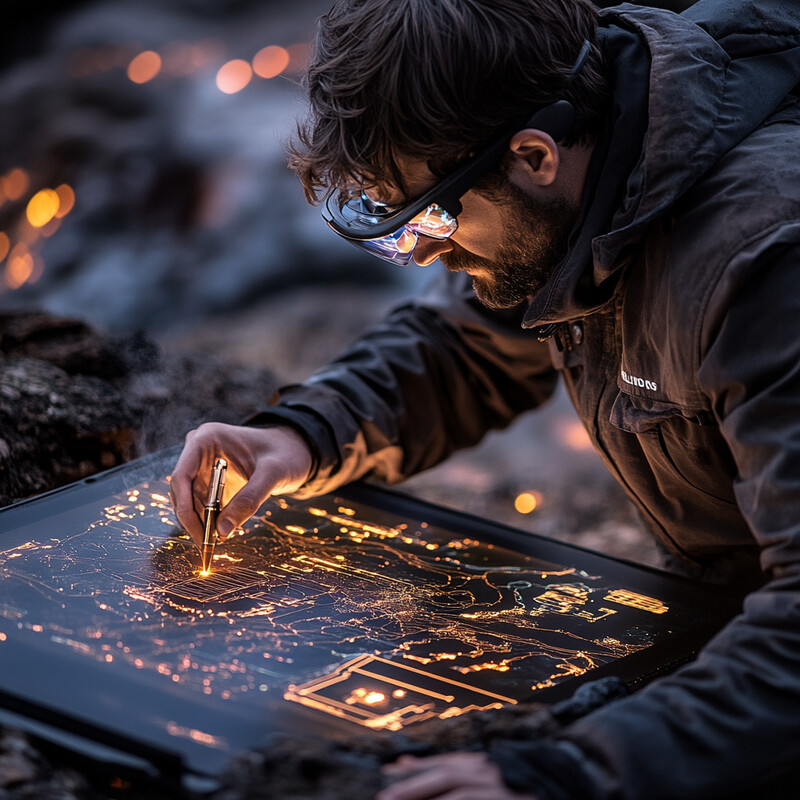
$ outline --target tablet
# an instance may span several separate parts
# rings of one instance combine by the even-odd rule
[[[269,499],[249,523],[215,551],[210,575],[200,575],[200,553],[177,523],[169,499],[169,474],[180,451],[172,448],[0,510],[0,706],[4,720],[106,759],[132,760],[168,780],[218,779],[234,752],[264,746],[276,731],[333,737],[367,731],[398,731],[426,720],[532,700],[549,702],[569,696],[583,681],[616,674],[636,688],[692,658],[705,641],[738,610],[738,603],[720,590],[423,501],[365,482],[311,500]]]

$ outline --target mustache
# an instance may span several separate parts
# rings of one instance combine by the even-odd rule
[[[452,272],[459,272],[471,268],[488,266],[491,262],[487,259],[468,253],[456,243],[451,241],[453,248],[447,252],[442,254],[439,259],[446,268]]]

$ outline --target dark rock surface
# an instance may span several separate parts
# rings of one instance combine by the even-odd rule
[[[237,423],[262,408],[277,383],[271,370],[236,366],[217,354],[166,354],[142,335],[114,336],[78,320],[58,317],[37,311],[0,313],[0,506],[66,484],[141,455],[181,442],[186,432],[207,419]]]

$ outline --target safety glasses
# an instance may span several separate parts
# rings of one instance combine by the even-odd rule
[[[458,228],[457,216],[462,210],[460,199],[483,176],[499,165],[515,132],[525,128],[533,128],[547,132],[556,142],[564,139],[573,128],[575,111],[567,100],[559,100],[540,109],[528,118],[517,121],[461,166],[417,199],[398,207],[390,207],[370,198],[360,187],[330,193],[323,204],[322,217],[332,230],[358,247],[385,260],[403,266],[410,262],[420,235],[442,240],[449,238]],[[581,70],[591,45],[586,40],[571,71],[571,78]]]

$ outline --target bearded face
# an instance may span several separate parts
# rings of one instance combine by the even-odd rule
[[[578,216],[578,207],[563,197],[556,196],[547,200],[533,199],[510,181],[505,181],[501,190],[492,191],[493,199],[502,209],[505,222],[503,234],[499,245],[492,256],[476,256],[452,241],[453,248],[439,257],[449,271],[467,271],[471,276],[477,297],[485,306],[496,309],[509,308],[527,300],[539,292],[549,279],[554,269],[567,253],[569,235]]]

